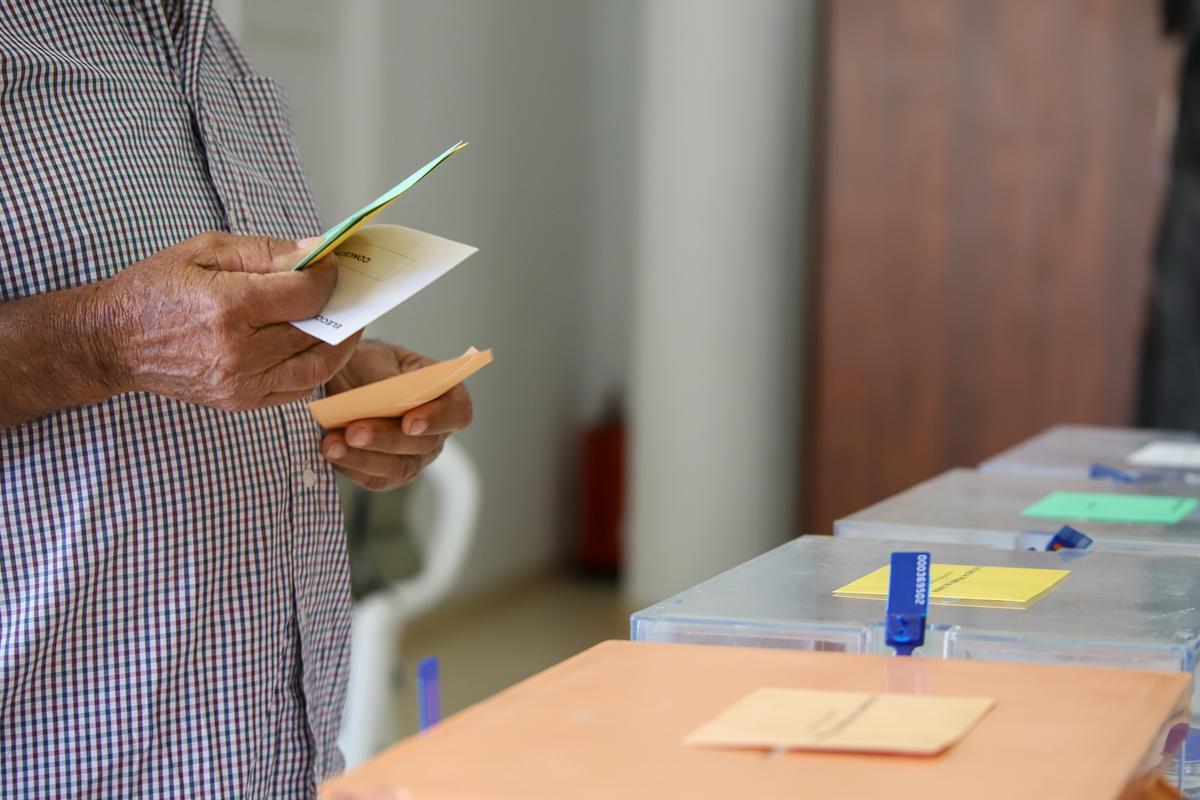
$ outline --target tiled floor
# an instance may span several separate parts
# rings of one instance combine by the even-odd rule
[[[418,660],[431,655],[439,658],[442,713],[448,716],[602,640],[628,638],[628,615],[633,609],[624,608],[618,587],[610,583],[581,581],[558,573],[536,577],[445,611],[436,612],[412,624],[403,639],[405,683],[399,694],[398,716],[404,737],[418,730],[414,676]]]

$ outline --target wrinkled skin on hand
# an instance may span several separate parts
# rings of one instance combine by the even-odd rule
[[[209,232],[177,244],[127,268],[106,284],[103,302],[116,309],[115,362],[123,372],[120,380],[125,391],[150,391],[176,399],[238,412],[307,397],[348,363],[360,337],[355,335],[336,347],[320,341],[287,323],[313,317],[325,306],[337,282],[336,261],[332,256],[299,273],[290,269],[314,243]]]

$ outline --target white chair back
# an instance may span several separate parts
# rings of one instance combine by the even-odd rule
[[[339,743],[349,769],[396,741],[398,735],[395,711],[396,697],[404,684],[400,645],[403,631],[410,620],[432,609],[450,594],[460,575],[476,531],[481,491],[478,473],[468,454],[451,438],[437,461],[430,465],[414,486],[409,525],[422,561],[418,573],[376,591],[360,599],[353,608],[350,669],[345,709]]]

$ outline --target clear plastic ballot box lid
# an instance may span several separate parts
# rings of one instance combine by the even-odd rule
[[[992,473],[957,468],[835,522],[834,531],[836,537],[886,539],[895,541],[972,544],[1000,548],[1044,550],[1052,535],[1066,524],[1093,538],[1092,550],[1129,553],[1182,555],[1200,557],[1200,486],[1178,483],[1126,484],[1106,481]],[[1131,500],[1137,507],[1118,506],[1109,521],[1068,515],[1042,516],[1023,513],[1064,494],[1097,497],[1109,503]],[[1162,498],[1168,506],[1188,513],[1170,521],[1151,522],[1161,509],[1145,510],[1143,498]],[[1100,516],[1113,514],[1111,507]]]
[[[1183,481],[1200,483],[1200,435],[1193,432],[1075,425],[1060,425],[1048,429],[979,464],[979,471],[998,473],[1033,475],[1061,478],[1093,478],[1093,468],[1109,468],[1141,480]]]
[[[1102,553],[1005,551],[964,545],[929,545],[933,563],[1070,570],[1067,576],[1025,608],[933,604],[930,608],[924,646],[915,651],[917,657],[1073,664],[1155,670],[1195,672],[1200,644],[1200,560],[1112,555]],[[888,564],[892,551],[914,549],[910,543],[804,536],[632,615],[631,638],[638,641],[691,643],[863,653],[889,653],[884,643],[885,600],[835,596],[834,591]]]

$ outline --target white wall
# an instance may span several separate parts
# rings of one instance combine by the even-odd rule
[[[641,154],[639,149],[641,84],[644,60],[641,24],[645,0],[594,0],[589,4],[591,36],[587,114],[589,172],[584,193],[589,198],[588,217],[589,221],[580,334],[584,362],[579,377],[578,407],[581,420],[596,420],[606,413],[613,401],[628,400],[629,368],[633,345],[632,332],[633,266],[638,215],[637,183]]]
[[[463,588],[467,593],[551,562],[567,524],[564,505],[577,404],[578,362],[583,349],[579,311],[586,279],[591,158],[588,107],[591,86],[590,5],[549,0],[441,0],[437,2],[361,0],[335,4],[310,0],[248,0],[243,10],[243,41],[255,65],[288,88],[301,149],[326,222],[336,221],[461,137],[473,142],[387,212],[383,221],[398,222],[476,245],[481,252],[368,332],[439,358],[457,355],[471,345],[495,347],[497,362],[470,381],[477,411],[476,424],[461,437],[484,475],[483,524]]]
[[[801,300],[793,281],[800,248],[791,241],[800,211],[787,189],[802,179],[802,140],[792,116],[806,101],[805,80],[811,1],[763,0],[224,0],[239,13],[242,41],[257,68],[277,78],[289,92],[300,145],[324,218],[334,222],[461,137],[473,143],[387,212],[386,218],[480,246],[480,253],[369,331],[440,358],[455,355],[471,345],[496,347],[496,363],[471,380],[478,420],[462,438],[484,474],[483,526],[464,590],[473,591],[551,562],[570,533],[574,438],[580,421],[598,417],[610,396],[629,394],[634,362],[639,384],[634,390],[635,473],[647,486],[636,493],[635,597],[644,598],[780,537],[795,448],[785,408],[797,398],[791,383],[798,359],[793,321]],[[700,490],[733,503],[702,527],[687,497]],[[646,571],[647,559],[693,560],[696,550],[713,556],[663,580]],[[712,539],[746,505],[760,510],[739,519],[767,534],[722,530],[732,544]],[[729,382],[746,380],[773,397],[736,406],[746,393]],[[646,378],[656,365],[683,358],[667,385]],[[664,280],[717,290],[674,297]],[[729,289],[741,305],[732,309],[716,295]],[[736,291],[743,274],[751,280],[745,294]],[[746,175],[734,166],[752,153]]]
[[[635,258],[633,378],[633,497],[628,529],[628,596],[638,604],[653,602],[748,559],[793,536],[798,482],[800,333],[807,147],[807,119],[813,5],[795,0],[656,0],[646,5],[644,88],[641,103],[638,243]]]

